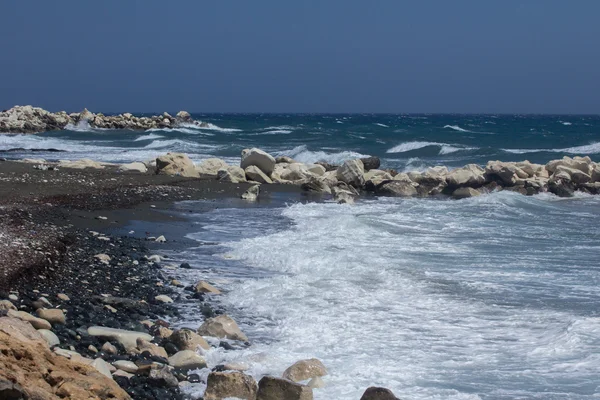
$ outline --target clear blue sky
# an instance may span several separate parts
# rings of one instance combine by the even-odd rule
[[[517,1],[453,0],[425,1],[377,0],[301,1],[265,0],[161,1],[151,0],[53,1],[1,0],[1,7],[0,109],[17,104],[32,104],[55,110],[75,111],[86,107],[93,111],[155,111],[184,109],[200,112],[385,112],[600,113],[600,0],[528,0]]]

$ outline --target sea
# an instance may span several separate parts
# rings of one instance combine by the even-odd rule
[[[504,191],[462,200],[430,199],[365,198],[352,205],[338,205],[331,201],[309,202],[291,194],[275,194],[269,203],[248,204],[239,199],[224,199],[216,208],[199,201],[177,202],[169,212],[187,219],[178,229],[188,244],[169,255],[177,262],[190,262],[195,268],[182,274],[182,280],[207,279],[226,291],[215,300],[234,317],[253,345],[238,351],[211,350],[205,355],[210,367],[227,362],[244,362],[257,379],[266,374],[279,375],[298,359],[317,357],[330,371],[323,388],[313,390],[315,399],[358,399],[368,386],[388,387],[401,399],[600,399],[600,197],[581,194],[565,199],[546,193],[530,196]],[[0,157],[63,159],[89,158],[111,162],[145,161],[169,151],[185,152],[196,162],[215,156],[237,165],[243,148],[258,147],[275,155],[286,155],[304,163],[324,161],[335,164],[355,157],[378,156],[383,167],[407,172],[441,164],[452,168],[471,163],[483,165],[489,160],[545,162],[565,156],[588,156],[600,162],[600,116],[466,115],[352,115],[198,114],[193,117],[210,124],[204,128],[189,126],[140,132],[100,130],[80,125],[63,131],[32,135],[0,136]],[[203,318],[190,310],[182,325],[196,328]]]

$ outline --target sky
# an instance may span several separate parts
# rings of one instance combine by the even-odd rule
[[[27,103],[54,111],[64,110],[71,112],[87,108],[95,112],[150,112],[186,110],[193,112],[448,113],[600,113],[600,1],[511,0],[493,1],[471,0],[408,1],[398,0],[324,0],[283,1],[279,0],[201,1],[114,0],[90,1],[5,0],[0,2],[2,48],[0,59],[0,110]]]

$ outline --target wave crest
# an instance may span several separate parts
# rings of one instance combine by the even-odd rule
[[[306,145],[301,145],[289,150],[281,152],[277,155],[288,156],[299,162],[306,163],[314,163],[320,161],[322,161],[333,164],[340,164],[346,160],[367,157],[369,156],[352,151],[345,151],[329,153],[322,151],[309,151]]]
[[[592,143],[591,144],[558,149],[501,149],[502,151],[513,154],[522,154],[544,152],[562,153],[577,154],[596,154],[600,153],[600,142]]]
[[[460,145],[443,143],[434,142],[416,141],[402,143],[401,144],[391,148],[392,149],[387,150],[387,153],[401,153],[413,151],[429,147],[439,147],[438,155],[443,155],[450,154],[455,152],[462,151],[477,150],[477,147],[468,147]]]

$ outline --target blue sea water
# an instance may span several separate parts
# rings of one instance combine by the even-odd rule
[[[266,374],[279,375],[297,359],[318,357],[329,369],[324,388],[314,390],[315,399],[358,399],[369,385],[389,387],[401,399],[596,399],[600,395],[600,196],[581,195],[565,200],[546,193],[530,197],[510,192],[499,192],[464,200],[369,198],[350,206],[330,202],[302,203],[288,194],[267,204],[249,205],[233,198],[212,209],[201,202],[181,202],[171,211],[188,219],[179,229],[193,245],[169,254],[174,261],[188,261],[196,270],[169,270],[186,282],[205,278],[226,291],[217,300],[235,317],[254,345],[236,352],[215,349],[204,354],[210,368],[227,361],[244,362],[257,379]],[[469,163],[483,164],[492,159],[542,162],[568,155],[587,155],[600,162],[600,117],[584,116],[290,115],[199,115],[194,117],[213,124],[207,129],[189,127],[141,132],[98,131],[79,126],[67,131],[31,136],[0,136],[0,148],[60,148],[65,153],[7,153],[3,156],[63,158],[87,157],[118,162],[148,159],[168,151],[186,151],[196,162],[215,155],[237,164],[241,149],[256,146],[278,155],[289,155],[302,162],[326,161],[334,163],[358,156],[381,156],[383,167],[408,170],[434,165],[460,166]],[[192,308],[182,324],[196,328],[203,318]]]
[[[176,129],[159,129],[143,132],[100,130],[82,126],[71,127],[71,130],[24,136],[0,136],[0,150],[19,147],[30,148],[51,148],[69,151],[65,153],[38,153],[39,157],[60,158],[73,158],[88,157],[117,162],[145,160],[168,151],[187,152],[196,162],[213,155],[236,163],[243,148],[258,147],[277,155],[288,155],[302,162],[328,161],[335,164],[352,157],[372,155],[381,157],[384,168],[407,169],[420,169],[433,165],[460,166],[469,163],[485,164],[488,160],[499,160],[513,161],[527,159],[533,162],[543,162],[566,155],[588,155],[596,160],[600,154],[600,116],[462,115],[284,115],[271,114],[208,115],[197,114],[192,117],[211,124],[205,129],[189,126]],[[19,157],[24,153],[15,153],[10,156]]]

